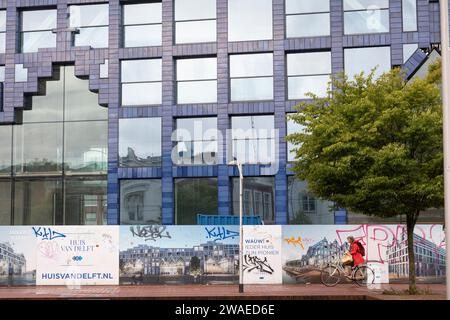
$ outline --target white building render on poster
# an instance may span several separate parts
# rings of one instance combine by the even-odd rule
[[[36,248],[37,260],[36,285],[65,285],[69,286],[94,285],[119,285],[119,226],[42,226],[40,227],[30,227],[37,241]]]
[[[243,258],[243,280],[245,284],[282,284],[282,278],[281,258],[282,230],[281,225],[262,226],[260,225],[244,226],[243,235],[244,239]]]

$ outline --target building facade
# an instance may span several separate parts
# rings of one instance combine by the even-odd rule
[[[286,119],[299,102],[308,100],[307,92],[325,95],[329,76],[345,71],[349,76],[378,67],[376,74],[404,64],[415,66],[439,43],[439,2],[429,0],[315,0],[163,0],[159,1],[97,0],[0,0],[0,84],[1,93],[0,124],[0,224],[195,224],[197,214],[233,215],[238,213],[238,171],[228,163],[234,158],[244,162],[244,212],[250,215],[260,215],[266,224],[308,223],[327,224],[338,222],[334,212],[339,212],[339,221],[351,223],[340,211],[306,191],[307,183],[295,180],[290,169],[293,146],[285,142],[285,135],[302,129]]]
[[[0,276],[18,275],[22,275],[26,270],[26,260],[24,255],[15,252],[9,243],[0,243]]]
[[[436,244],[414,233],[414,247],[416,271],[416,275],[420,277],[445,277],[445,249],[436,245]],[[394,240],[393,243],[388,246],[386,252],[387,261],[389,266],[389,273],[391,278],[397,278],[408,277],[409,273],[409,263],[407,241],[407,234],[405,230],[398,240]]]
[[[235,244],[223,244],[215,242],[209,242],[189,248],[169,248],[157,247],[146,245],[140,245],[120,252],[121,274],[124,275],[137,274],[141,273],[145,276],[159,275],[162,276],[176,276],[202,274],[206,275],[211,274],[223,274],[234,275],[237,271],[237,263],[239,255],[239,245]],[[197,263],[193,262],[197,259]],[[193,264],[196,264],[194,269]]]

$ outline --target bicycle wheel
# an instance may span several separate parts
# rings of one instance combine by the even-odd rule
[[[355,271],[353,275],[353,281],[357,283],[360,286],[366,286],[372,284],[373,284],[375,276],[374,272],[370,267],[366,266],[359,266]]]
[[[321,282],[326,286],[331,287],[337,285],[340,281],[340,272],[339,270],[336,266],[331,265],[324,267],[321,271]]]

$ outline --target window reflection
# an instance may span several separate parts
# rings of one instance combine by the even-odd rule
[[[64,161],[66,174],[73,173],[101,173],[107,171],[107,121],[91,121],[89,122],[70,122],[65,125],[65,136]]]
[[[383,73],[389,71],[391,68],[391,62],[390,47],[367,47],[361,48],[344,49],[344,60],[345,72],[351,80],[355,75],[359,75],[362,71],[367,76],[373,68],[377,68],[374,75],[376,79]]]
[[[328,83],[330,79],[329,75],[331,74],[331,52],[312,52],[310,53],[303,53],[287,54],[288,96],[289,99],[301,99],[312,98],[306,95],[306,93],[310,92],[320,97],[325,97],[327,93]]]
[[[6,35],[6,10],[0,10],[0,53],[5,53]]]
[[[231,93],[231,101],[246,101],[269,100],[273,100],[273,54],[269,53],[262,53],[258,54],[230,55],[230,71]]]
[[[228,0],[228,41],[268,40],[272,38],[272,0],[248,0],[244,1],[240,0]]]
[[[266,164],[274,162],[276,151],[275,146],[274,123],[274,116],[236,116],[231,118],[231,122],[232,130],[231,134],[232,142],[232,156],[243,163],[257,163]]]
[[[14,225],[45,225],[62,224],[62,183],[61,179],[49,179],[41,180],[25,179],[16,181],[14,190],[15,194],[14,209]]]
[[[389,32],[389,0],[357,0],[359,1],[351,0],[344,0],[343,4],[344,10],[344,34],[357,34],[374,33]]]
[[[329,0],[320,0],[316,1],[306,0],[286,0],[286,34],[288,38],[295,37],[309,37],[330,35],[330,7]]]
[[[402,14],[403,30],[404,32],[411,31],[416,31],[417,29],[417,0],[402,0]]]
[[[108,47],[108,36],[109,14],[108,4],[92,4],[88,5],[69,5],[70,17],[70,27],[78,29],[73,34],[73,41],[75,46],[90,46],[94,48],[104,48]]]
[[[106,224],[107,204],[106,198],[107,188],[107,182],[106,178],[100,180],[94,179],[85,179],[79,178],[77,179],[65,179],[65,189],[64,187],[65,213],[64,224],[71,225],[99,225]]]
[[[161,104],[162,98],[162,70],[161,59],[142,59],[140,60],[125,60],[121,62],[121,70],[122,106],[131,106],[152,105]]]
[[[249,216],[260,216],[264,224],[275,224],[275,212],[274,208],[275,200],[275,179],[272,177],[245,177],[243,181],[243,214]],[[232,178],[232,215],[239,215],[239,207],[240,203],[239,198],[240,185],[239,178]]]
[[[0,180],[0,225],[10,225],[11,223],[11,180]]]
[[[186,178],[184,179],[175,179],[175,224],[180,225],[193,225],[197,224],[197,214],[217,215],[218,205],[218,199],[217,178]]]
[[[120,224],[162,224],[162,184],[160,179],[140,179],[138,180],[120,180]]]
[[[119,164],[123,167],[130,167],[161,166],[161,118],[134,118],[132,119],[119,119]]]
[[[175,0],[175,43],[180,44],[185,43],[189,43],[212,42],[216,41],[216,0]]]
[[[126,4],[123,7],[124,23],[124,47],[130,47],[155,46],[160,46],[162,42],[162,6],[161,2],[156,2],[154,3]]]
[[[39,96],[27,97],[27,107],[23,112],[23,123],[10,126],[0,126],[0,136],[4,142],[0,146],[0,176],[8,175],[11,168],[11,152],[13,156],[13,164],[15,176],[12,180],[12,199],[8,200],[5,195],[0,196],[0,201],[6,201],[0,205],[0,221],[6,221],[4,215],[6,206],[10,207],[14,198],[13,214],[13,224],[39,224],[43,225],[60,224],[101,224],[106,222],[107,121],[97,119],[106,119],[106,109],[97,104],[97,95],[89,91],[87,81],[75,77],[73,65],[53,68],[54,79],[43,83],[39,87],[42,91]],[[0,187],[6,190],[7,186],[0,183]],[[65,197],[64,202],[62,192]]]
[[[289,224],[334,224],[334,218],[333,203],[328,201],[322,200],[318,198],[308,191],[306,182],[297,179],[293,176],[288,176],[288,204]]]
[[[57,13],[56,9],[51,9],[49,10],[44,10],[22,11],[21,13],[21,39],[22,43],[21,48],[21,52],[27,53],[28,52],[37,52],[39,48],[45,48],[56,47],[56,34],[51,31],[56,28],[56,21]]]
[[[195,59],[178,59],[176,62],[177,86],[177,101],[179,104],[188,103],[212,103],[217,101],[217,58],[197,58]]]
[[[173,162],[178,165],[200,165],[204,164],[213,165],[217,163],[217,118],[191,118],[187,119],[176,119],[176,157]]]
[[[12,156],[12,126],[8,125],[2,125],[0,128],[0,142],[1,140],[0,147],[0,176],[11,176]]]
[[[288,135],[296,133],[305,133],[305,129],[304,126],[288,118],[287,123],[287,135]],[[290,162],[294,161],[296,157],[296,153],[295,149],[296,149],[300,146],[296,145],[295,145],[291,142],[287,142],[287,148],[288,152],[287,157]]]

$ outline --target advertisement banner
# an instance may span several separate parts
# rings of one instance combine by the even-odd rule
[[[120,283],[128,285],[151,284],[187,284],[191,283],[204,284],[230,284],[237,283],[239,276],[238,270],[239,254],[239,226],[196,226],[130,225],[132,226],[120,226]]]
[[[282,284],[281,254],[281,245],[282,225],[249,225],[244,227],[243,270],[243,279],[245,284]]]
[[[119,226],[39,226],[30,228],[36,241],[36,261],[37,265],[36,274],[36,285],[67,285],[71,286],[88,285],[119,285],[119,279],[118,273],[119,265],[119,250],[118,246],[119,240]]]

